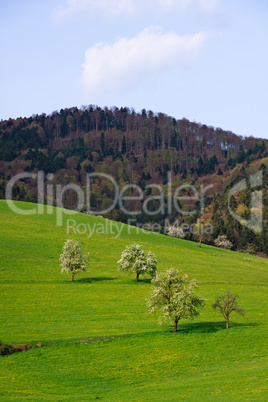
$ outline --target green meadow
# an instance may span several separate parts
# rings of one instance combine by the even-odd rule
[[[204,245],[200,248],[194,243],[139,230],[135,228],[81,213],[71,216],[65,216],[62,226],[56,226],[56,207],[52,214],[34,215],[19,215],[11,211],[4,201],[0,201],[1,228],[0,235],[0,337],[2,341],[16,344],[29,343],[42,345],[28,351],[0,357],[0,398],[4,401],[16,400],[85,401],[97,400],[112,401],[179,401],[183,400],[200,401],[266,401],[268,397],[268,327],[267,320],[268,260]],[[196,319],[179,322],[177,333],[173,333],[173,323],[168,323],[159,326],[156,317],[147,314],[145,298],[149,296],[151,286],[149,277],[141,277],[140,282],[135,283],[135,277],[118,271],[117,263],[124,248],[134,242],[142,244],[146,252],[150,250],[156,255],[160,272],[172,266],[200,281],[198,293],[207,300],[206,307]],[[79,241],[83,253],[91,253],[91,263],[88,271],[77,275],[72,283],[68,275],[60,273],[59,260],[63,244],[69,237]],[[240,295],[240,304],[246,311],[246,316],[231,315],[230,329],[226,331],[224,319],[210,307],[216,296],[225,292],[229,288]],[[81,234],[67,233],[67,219],[74,219],[79,226]],[[24,210],[37,207],[33,204],[19,202],[15,204]],[[81,233],[86,224],[94,233]],[[123,230],[117,239],[117,230]]]

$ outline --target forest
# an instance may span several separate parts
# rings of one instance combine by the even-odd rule
[[[120,189],[128,186],[129,195],[135,196],[135,190],[131,189],[131,185],[139,186],[151,212],[149,216],[143,210],[138,214],[125,213],[118,205],[104,217],[126,223],[131,219],[132,224],[139,226],[146,223],[149,228],[159,222],[164,232],[165,222],[193,225],[211,224],[214,232],[202,234],[189,232],[185,235],[185,239],[211,244],[220,235],[226,235],[233,245],[233,249],[264,256],[268,254],[267,223],[267,190],[268,180],[267,165],[268,161],[267,140],[238,136],[232,132],[195,122],[191,122],[185,118],[179,120],[162,113],[156,113],[143,109],[140,113],[126,107],[101,108],[95,105],[83,106],[85,107],[62,109],[49,114],[33,115],[28,118],[18,118],[0,122],[0,198],[5,198],[5,189],[8,181],[18,173],[43,171],[46,175],[50,174],[50,185],[66,185],[73,183],[85,188],[88,173],[103,173],[113,177]],[[261,191],[264,207],[263,212],[263,231],[258,234],[244,226],[233,218],[228,209],[228,195],[232,187],[245,178],[248,188],[231,198],[232,211],[246,220],[250,218],[252,211],[251,198],[250,175],[262,170],[263,186],[255,191]],[[157,186],[161,186],[164,194],[164,203],[168,204],[168,191],[174,193],[178,187],[182,188],[181,195],[187,197],[193,196],[191,188],[209,188],[204,195],[204,206],[199,199],[188,202],[179,201],[180,210],[185,212],[195,210],[192,214],[179,214],[176,208],[160,210]],[[105,209],[110,204],[114,196],[111,182],[96,177],[91,187],[90,204],[92,213]],[[24,179],[14,185],[13,198],[20,201],[37,202],[36,181]],[[64,207],[74,209],[77,203],[76,194],[71,190],[64,193]],[[133,212],[139,208],[140,201],[126,201],[127,210]],[[54,206],[56,196],[54,192],[53,197]]]

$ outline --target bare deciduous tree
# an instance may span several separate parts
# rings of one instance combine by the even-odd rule
[[[229,319],[231,312],[235,312],[243,316],[245,315],[245,313],[244,309],[240,308],[238,305],[237,301],[239,297],[237,294],[231,294],[229,290],[229,288],[227,292],[227,293],[223,295],[216,298],[215,303],[211,306],[215,309],[219,308],[220,312],[223,316],[226,321],[226,329],[230,328],[229,327]]]

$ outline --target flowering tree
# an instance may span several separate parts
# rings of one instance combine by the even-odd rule
[[[144,274],[148,274],[154,277],[156,272],[156,267],[157,261],[155,255],[149,251],[147,255],[140,244],[133,244],[133,245],[127,246],[125,250],[122,252],[120,260],[118,262],[119,266],[118,269],[123,271],[136,273],[136,281],[140,280],[139,279],[139,275]]]
[[[61,273],[72,273],[71,281],[73,281],[76,274],[80,271],[86,271],[86,265],[90,262],[89,253],[83,256],[78,242],[72,239],[68,239],[64,244],[63,248],[63,252],[60,256]]]
[[[211,306],[215,309],[219,309],[221,314],[222,314],[226,321],[226,329],[230,328],[229,327],[229,320],[230,314],[234,311],[243,316],[245,315],[245,313],[244,309],[243,309],[238,306],[237,299],[240,297],[236,294],[230,294],[230,293],[229,289],[226,294],[221,296],[218,296],[215,301],[215,303]]]
[[[215,241],[214,242],[216,246],[222,248],[227,249],[231,249],[233,246],[233,244],[228,240],[226,235],[219,235]]]
[[[199,288],[196,278],[189,282],[188,280],[188,276],[171,267],[165,272],[156,274],[156,276],[152,281],[152,289],[151,294],[147,302],[147,308],[150,313],[159,313],[159,323],[161,324],[167,320],[172,320],[174,323],[174,332],[177,332],[177,325],[180,319],[191,318],[199,314],[198,309],[205,306],[205,299],[195,294],[195,289]]]
[[[172,237],[181,238],[183,239],[185,236],[183,229],[178,226],[179,225],[173,224],[175,225],[169,225],[166,230],[167,235]]]

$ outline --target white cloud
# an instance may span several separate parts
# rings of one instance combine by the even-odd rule
[[[158,28],[150,28],[143,31],[135,37],[130,39],[126,38],[122,38],[110,46],[99,43],[88,49],[85,53],[85,61],[83,65],[82,83],[87,93],[93,96],[115,91],[116,92],[127,92],[148,81],[157,86],[157,78],[171,70],[193,62],[197,59],[200,49],[209,36],[208,34],[201,32],[197,34],[180,36],[174,33],[167,33],[163,34]]]
[[[173,9],[179,9],[183,10],[196,8],[207,14],[213,13],[220,7],[220,0],[65,0],[65,4],[57,7],[53,10],[52,17],[54,21],[58,21],[68,17],[70,17],[80,12],[84,12],[97,13],[108,16],[113,16],[118,17],[123,15],[134,16],[145,11],[158,12],[167,12]]]

